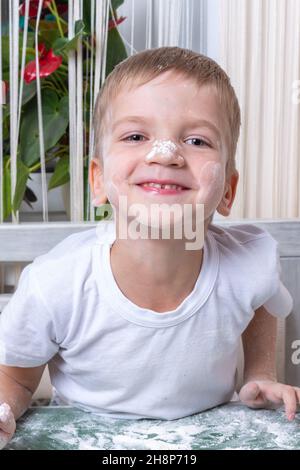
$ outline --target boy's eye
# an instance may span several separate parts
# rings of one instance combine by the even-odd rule
[[[138,142],[140,141],[139,137],[144,138],[141,134],[134,134],[130,135],[123,139],[123,140],[128,141]]]
[[[186,142],[191,141],[193,141],[193,145],[198,146],[210,146],[210,144],[204,140],[200,138],[190,138],[189,140],[188,138]]]
[[[141,140],[146,138],[143,135],[139,134],[132,134],[122,139],[125,141],[134,142],[138,142],[143,141]],[[211,146],[209,143],[204,140],[200,138],[190,138],[185,142],[192,141],[193,145],[196,146],[202,147],[203,146]]]

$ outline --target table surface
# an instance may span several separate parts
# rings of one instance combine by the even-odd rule
[[[141,420],[124,420],[105,417],[85,412],[72,407],[32,407],[18,422],[17,431],[12,441],[5,448],[9,450],[65,449],[82,450],[98,449],[103,450],[138,450],[142,449],[155,450],[237,449],[300,449],[300,412],[293,422],[287,422],[283,409],[277,410],[253,410],[236,403],[230,403],[198,414],[177,420],[167,421],[145,419]]]

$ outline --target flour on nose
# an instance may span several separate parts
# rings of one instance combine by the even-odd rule
[[[151,151],[145,157],[146,161],[150,161],[156,154],[160,154],[162,159],[167,161],[171,158],[174,158],[174,155],[173,155],[177,148],[176,144],[170,140],[155,140],[152,147]],[[177,160],[183,161],[183,157],[179,156],[177,156]]]

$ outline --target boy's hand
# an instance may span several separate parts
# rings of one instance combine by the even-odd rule
[[[239,396],[241,402],[251,408],[270,408],[275,405],[279,406],[284,403],[286,415],[289,421],[294,419],[297,408],[297,404],[300,403],[300,388],[291,386],[268,380],[254,380],[247,383],[240,389]]]
[[[7,403],[3,403],[0,407],[0,449],[4,448],[8,442],[9,442],[12,437],[14,433],[16,428],[16,424],[14,416],[10,407]]]

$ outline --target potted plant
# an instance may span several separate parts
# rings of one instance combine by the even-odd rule
[[[91,56],[91,46],[93,39],[90,29],[91,5],[90,0],[83,0],[83,19],[75,23],[75,35],[70,41],[68,37],[68,0],[45,0],[43,4],[42,16],[39,25],[39,71],[41,86],[43,126],[45,153],[46,169],[51,169],[53,173],[48,184],[48,190],[64,185],[69,181],[69,127],[68,84],[68,54],[78,46],[78,38],[82,37],[83,59],[83,68]],[[29,11],[29,22],[28,37],[26,47],[26,65],[24,75],[24,83],[17,158],[17,181],[13,202],[11,198],[10,141],[10,118],[9,99],[3,107],[3,184],[2,193],[4,213],[4,220],[19,209],[23,200],[30,206],[36,199],[36,194],[27,186],[32,174],[41,170],[40,158],[39,135],[37,112],[36,64],[34,34],[38,9],[39,0],[31,0]],[[117,15],[117,9],[125,0],[112,0],[109,15],[106,67],[106,77],[116,64],[127,57],[126,49],[116,26],[126,19]],[[9,36],[2,36],[2,55],[3,79],[9,87]],[[86,199],[88,192],[88,149],[86,144],[84,151],[84,193]],[[20,35],[24,26],[25,2],[20,4]],[[85,120],[84,131],[86,143],[89,139],[89,121]],[[84,101],[83,113],[89,113],[89,98]],[[88,98],[90,85],[87,81],[84,86]],[[89,215],[85,209],[84,219],[88,221]]]

